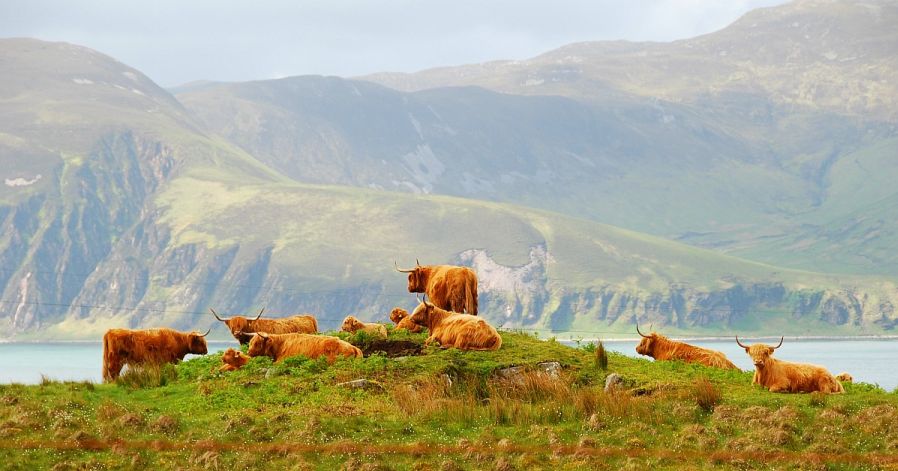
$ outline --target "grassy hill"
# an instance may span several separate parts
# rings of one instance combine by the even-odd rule
[[[607,370],[598,366],[593,348],[575,349],[527,335],[504,332],[502,349],[496,352],[464,352],[431,348],[419,356],[389,358],[379,355],[328,364],[299,357],[276,364],[258,357],[236,373],[219,373],[219,355],[197,358],[169,368],[130,372],[116,384],[64,383],[47,380],[36,386],[0,385],[0,456],[12,469],[57,468],[158,468],[187,467],[201,469],[248,468],[333,469],[580,469],[585,468],[724,469],[778,466],[798,469],[809,466],[860,469],[895,466],[896,431],[892,425],[898,416],[897,396],[865,383],[847,384],[845,395],[774,394],[751,385],[752,372],[724,371],[678,362],[652,362],[609,353]],[[622,376],[620,388],[606,392],[603,384],[610,373]],[[368,388],[353,388],[340,384],[357,379],[368,380]],[[556,374],[545,372],[542,362],[558,362],[561,368]],[[404,338],[419,343],[423,337],[413,335]]]

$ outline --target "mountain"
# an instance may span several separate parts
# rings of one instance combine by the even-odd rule
[[[611,224],[741,256],[805,270],[898,276],[898,256],[861,235],[898,233],[892,186],[879,188],[875,206],[859,190],[870,177],[862,171],[843,172],[860,155],[881,154],[873,159],[884,165],[866,168],[881,182],[898,177],[887,157],[898,152],[895,111],[898,38],[890,26],[898,17],[895,2],[800,2],[751,12],[723,30],[701,37],[669,43],[605,42],[574,44],[529,60],[434,69],[414,74],[382,74],[363,78],[392,88],[379,87],[365,81],[313,76],[232,84],[207,84],[182,90],[176,96],[211,132],[221,135],[295,181],[450,195],[526,205]],[[831,227],[834,207],[863,212],[844,216],[856,235]]]
[[[346,314],[382,321],[393,306],[413,307],[415,302],[392,263],[457,263],[475,267],[480,278],[482,313],[496,325],[585,336],[631,335],[635,320],[672,333],[875,333],[891,331],[896,322],[895,256],[888,251],[894,221],[886,216],[897,200],[888,185],[896,141],[888,117],[860,117],[754,97],[705,98],[714,107],[643,96],[620,87],[593,97],[516,94],[469,85],[404,92],[361,80],[311,76],[236,84],[196,83],[169,93],[133,69],[99,53],[67,44],[15,39],[0,41],[0,173],[0,244],[3,338],[98,338],[109,326],[205,328],[213,323],[208,307],[230,314],[266,307],[273,316],[312,311],[326,328],[335,328]],[[720,251],[740,252],[756,261],[737,258]],[[657,236],[675,237],[713,251]],[[758,106],[769,114],[754,119]],[[218,324],[213,336],[228,335]]]

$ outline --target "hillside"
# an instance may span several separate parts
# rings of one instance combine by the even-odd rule
[[[845,395],[775,394],[751,385],[752,372],[721,370],[679,362],[653,362],[609,353],[606,370],[598,366],[593,344],[582,350],[508,331],[498,352],[465,352],[428,347],[422,354],[391,359],[380,354],[333,363],[297,357],[273,364],[269,358],[257,357],[237,372],[219,373],[220,355],[207,355],[168,368],[131,371],[113,384],[44,381],[39,385],[0,385],[0,459],[18,469],[131,468],[264,469],[628,469],[632,467],[659,469],[750,469],[777,466],[802,469],[808,466],[864,469],[895,466],[897,396],[867,383],[845,383]],[[619,386],[605,390],[606,377],[620,376]],[[411,335],[404,339],[418,345],[424,336]],[[344,384],[361,378],[362,388]]]

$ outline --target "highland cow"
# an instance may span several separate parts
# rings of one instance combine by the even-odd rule
[[[642,339],[636,349],[637,353],[651,357],[657,360],[680,360],[686,362],[697,363],[712,367],[727,369],[739,369],[721,352],[703,348],[672,340],[660,334],[653,332],[648,335],[643,334],[639,329],[637,324],[636,329]]]
[[[426,297],[409,318],[416,324],[428,328],[431,335],[425,340],[425,345],[429,345],[436,340],[444,348],[454,347],[463,350],[497,350],[501,347],[502,339],[497,330],[481,318],[468,314],[463,314],[445,310],[427,302]]]
[[[232,348],[228,348],[222,355],[222,361],[224,364],[218,371],[234,371],[244,366],[249,361],[249,357],[241,352],[240,350],[236,350]]]
[[[404,309],[397,307],[391,311],[390,318],[396,325],[395,331],[396,330],[404,329],[414,333],[422,332],[423,328],[411,321],[409,313]]]
[[[248,355],[252,357],[261,356],[267,356],[278,362],[289,357],[301,355],[314,359],[323,356],[327,358],[328,363],[332,363],[339,357],[362,357],[363,353],[360,349],[336,337],[328,336],[293,333],[285,334],[270,334],[256,332],[249,343]]]

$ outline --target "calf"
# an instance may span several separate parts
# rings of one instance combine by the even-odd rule
[[[249,361],[249,357],[243,354],[241,351],[230,348],[222,354],[222,361],[224,364],[218,371],[234,371],[242,367]]]
[[[377,323],[363,323],[353,316],[347,316],[342,323],[341,330],[347,332],[353,333],[360,330],[376,337],[386,338],[388,334],[384,325]]]
[[[339,357],[363,357],[362,351],[356,347],[336,337],[328,336],[292,333],[288,334],[270,334],[257,332],[249,342],[248,356],[252,357],[261,356],[267,356],[278,362],[286,358],[299,355],[303,355],[313,359],[323,356],[327,358],[328,363],[332,363]]]
[[[784,336],[776,347],[763,344],[743,345],[736,336],[736,341],[738,345],[744,348],[747,354],[751,357],[756,369],[753,379],[753,384],[758,384],[773,392],[807,392],[840,393],[844,392],[841,383],[824,368],[816,365],[789,362],[772,358],[773,351],[782,345]]]
[[[404,329],[410,332],[415,333],[421,332],[423,328],[411,321],[409,314],[406,310],[396,307],[391,311],[390,318],[396,325],[396,330]]]

